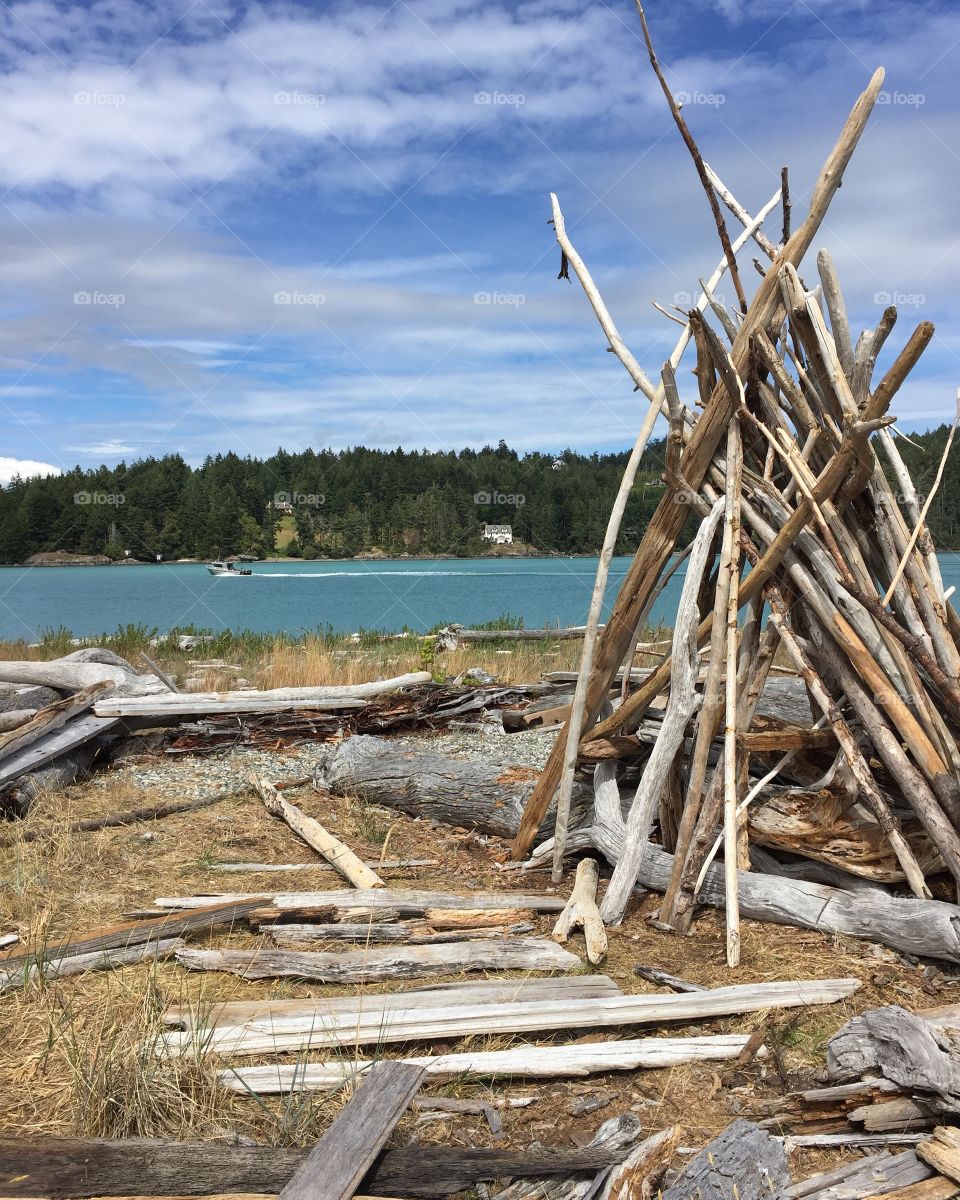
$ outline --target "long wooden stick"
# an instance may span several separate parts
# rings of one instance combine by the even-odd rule
[[[728,595],[726,611],[726,661],[724,755],[724,833],[726,912],[726,951],[728,967],[738,966],[740,957],[740,930],[737,863],[737,659],[738,637],[737,623],[740,563],[739,548],[740,520],[740,490],[742,478],[743,458],[739,419],[735,417],[730,424],[727,445],[724,547],[726,556],[721,568],[729,573]]]
[[[370,868],[345,844],[327,831],[319,821],[304,814],[299,808],[283,798],[270,782],[255,772],[250,772],[248,778],[262,800],[268,812],[284,820],[289,826],[296,833],[333,866],[356,888],[376,888],[385,887],[385,883],[375,871]]]

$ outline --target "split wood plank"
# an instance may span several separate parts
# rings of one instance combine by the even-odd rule
[[[120,1140],[43,1137],[0,1139],[0,1195],[11,1198],[50,1197],[54,1200],[103,1196],[150,1196],[230,1194],[278,1194],[309,1155],[306,1149],[235,1145],[226,1141],[194,1143],[142,1138]],[[596,1172],[622,1161],[623,1152],[603,1149],[482,1150],[416,1145],[383,1152],[363,1182],[363,1192],[378,1196],[437,1197],[464,1190],[476,1182],[508,1176],[534,1178]]]
[[[622,995],[615,982],[605,975],[561,976],[552,977],[467,981],[428,985],[401,991],[368,995],[316,997],[282,1000],[263,999],[246,1001],[229,1001],[204,1005],[172,1005],[165,1010],[161,1018],[164,1024],[187,1029],[237,1025],[254,1020],[271,1020],[281,1017],[302,1017],[315,1022],[324,1020],[331,1014],[348,1014],[355,1020],[361,1014],[384,1014],[399,1010],[431,1009],[474,1004],[498,1005],[523,1001],[555,999],[576,1000]]]
[[[300,945],[328,941],[339,941],[369,944],[394,944],[427,945],[500,938],[508,934],[508,926],[492,926],[476,929],[437,930],[425,922],[389,922],[302,924],[284,923],[270,926],[267,931],[273,942],[280,946]],[[528,924],[520,927],[528,932],[533,927]]]
[[[423,1068],[400,1062],[382,1062],[373,1067],[362,1084],[280,1194],[280,1200],[350,1200],[371,1165],[397,1125],[420,1086],[425,1074]]]
[[[956,1183],[960,1182],[960,1131],[953,1127],[939,1126],[934,1129],[932,1138],[919,1143],[917,1150],[919,1157],[935,1170]]]
[[[225,862],[212,864],[207,870],[228,873],[265,873],[303,871],[329,871],[338,869],[332,864],[325,862],[297,863],[259,863]],[[364,864],[376,871],[415,869],[439,866],[439,859],[412,859],[387,859],[376,861],[369,861]]]
[[[36,741],[15,751],[0,764],[0,786],[13,781],[66,754],[87,742],[113,730],[119,725],[119,718],[103,717],[87,713],[76,717],[62,728],[44,732]]]
[[[574,970],[582,965],[580,958],[545,939],[518,938],[507,940],[458,941],[444,944],[390,946],[343,952],[301,952],[267,949],[251,950],[206,950],[182,949],[176,953],[177,963],[191,970],[224,971],[247,979],[288,978],[316,980],[328,983],[361,983],[386,980],[416,978],[481,970]]]
[[[308,892],[234,893],[157,898],[153,904],[162,909],[193,909],[217,902],[224,903],[258,899],[261,905],[269,904],[278,909],[289,910],[333,906],[336,910],[353,909],[363,906],[395,909],[403,917],[424,916],[428,909],[477,910],[527,909],[539,912],[561,912],[565,905],[563,900],[555,896],[509,892],[479,892],[463,894],[413,890],[384,889],[333,890]]]
[[[317,820],[303,813],[297,806],[286,800],[270,782],[255,772],[250,772],[248,778],[269,813],[284,820],[293,831],[332,865],[357,889],[368,889],[384,887],[384,882],[375,871],[365,865],[347,845],[333,835]]]
[[[103,950],[43,962],[29,961],[11,970],[0,970],[0,993],[25,987],[30,983],[41,979],[46,982],[89,971],[112,969],[168,956],[186,944],[182,938],[166,938],[126,948]]]
[[[254,897],[245,900],[211,904],[182,913],[175,913],[143,921],[131,921],[99,929],[25,952],[0,954],[0,970],[7,970],[29,964],[55,960],[59,961],[76,955],[97,953],[107,950],[124,948],[154,940],[161,937],[171,937],[233,924],[243,918],[264,899]]]
[[[501,1051],[469,1051],[449,1054],[406,1057],[402,1060],[423,1067],[433,1082],[470,1076],[481,1078],[575,1078],[621,1070],[662,1069],[692,1062],[715,1062],[735,1060],[749,1039],[739,1034],[675,1038],[651,1038],[566,1045],[517,1045]],[[349,1061],[343,1059],[326,1062],[237,1067],[219,1073],[218,1082],[227,1089],[249,1096],[316,1090],[334,1090],[362,1075],[374,1065],[373,1060]]]
[[[596,1028],[691,1020],[784,1007],[834,1002],[856,993],[861,981],[850,978],[818,981],[765,982],[712,989],[708,992],[673,995],[626,995],[579,1001],[556,1000],[506,1003],[495,1007],[486,1004],[438,1008],[430,1012],[394,1010],[386,1022],[381,1013],[335,1014],[321,1021],[314,1012],[308,1015],[255,1020],[238,1027],[215,1027],[203,1040],[202,1050],[246,1054],[299,1050],[308,1047],[361,1044],[373,1041],[440,1040],[469,1035],[481,1028],[487,1035],[580,1028]],[[198,1040],[189,1033],[164,1034],[159,1048],[172,1055],[196,1054]],[[552,943],[546,943],[562,954],[566,953]]]
[[[941,1175],[935,1175],[930,1178],[893,1190],[885,1190],[881,1192],[872,1192],[862,1200],[874,1200],[881,1195],[886,1200],[951,1200],[960,1193],[960,1186],[953,1180]]]
[[[8,758],[19,749],[31,744],[43,736],[63,727],[73,717],[91,707],[96,700],[104,698],[113,690],[115,685],[105,681],[90,686],[64,699],[55,702],[39,710],[24,724],[0,737],[0,760]]]

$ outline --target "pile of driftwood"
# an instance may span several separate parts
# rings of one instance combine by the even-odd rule
[[[815,290],[797,273],[838,189],[883,83],[879,70],[855,105],[814,186],[806,218],[774,245],[716,179],[707,189],[739,215],[769,261],[752,301],[728,312],[705,284],[701,304],[685,315],[679,351],[692,339],[699,399],[692,407],[682,401],[675,376],[679,353],[664,364],[659,384],[652,385],[622,341],[587,269],[569,239],[556,201],[554,219],[565,273],[573,267],[615,352],[651,405],[610,521],[573,704],[515,836],[514,857],[527,855],[554,797],[557,801],[556,834],[551,851],[557,878],[565,855],[585,845],[568,831],[578,761],[598,762],[593,826],[586,837],[615,867],[600,910],[606,923],[619,923],[638,880],[665,890],[659,923],[677,932],[687,929],[696,905],[714,890],[709,863],[722,854],[729,963],[739,960],[739,909],[751,892],[751,845],[780,849],[826,863],[857,880],[903,883],[918,901],[929,900],[934,877],[947,874],[960,886],[960,620],[949,602],[924,518],[934,491],[921,503],[891,433],[890,406],[933,335],[928,321],[916,326],[882,378],[873,376],[877,357],[897,318],[892,307],[854,345],[833,263],[825,250],[817,256],[820,284]],[[646,436],[661,413],[670,420],[664,496],[648,525],[606,625],[596,633],[611,546]],[[615,689],[617,670],[629,668],[635,639],[687,530],[693,533],[670,652],[637,688]],[[783,726],[758,725],[754,715],[776,654],[795,668],[809,701],[803,721]],[[615,792],[630,768],[640,776],[624,815],[601,791]],[[734,255],[724,260],[742,297]]]

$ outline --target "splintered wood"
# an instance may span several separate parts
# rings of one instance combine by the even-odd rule
[[[932,337],[933,326],[923,321],[909,334],[885,375],[873,377],[877,356],[897,317],[892,307],[853,345],[836,269],[827,251],[818,253],[819,288],[799,273],[880,93],[884,71],[878,70],[856,103],[812,190],[809,212],[790,234],[789,208],[784,210],[785,243],[777,247],[754,226],[754,239],[771,263],[743,313],[728,313],[710,288],[687,315],[686,332],[695,345],[699,406],[683,403],[670,360],[655,391],[625,346],[582,260],[573,258],[555,197],[554,218],[564,263],[571,262],[613,350],[669,429],[663,494],[595,646],[587,638],[576,694],[544,770],[525,807],[513,847],[515,859],[528,854],[556,795],[558,807],[552,861],[592,847],[615,866],[600,911],[607,925],[621,922],[634,885],[649,882],[651,856],[671,852],[660,925],[684,932],[710,878],[709,861],[722,848],[728,963],[739,959],[739,917],[750,856],[747,842],[826,862],[846,873],[905,884],[918,900],[930,900],[930,877],[947,871],[960,886],[960,622],[946,595],[919,497],[889,429],[891,404]],[[620,706],[603,713],[620,668],[629,668],[638,626],[672,560],[693,539],[670,655],[636,687],[624,684]],[[567,830],[576,763],[600,757],[619,778],[641,778],[632,802],[601,819],[598,788],[594,815]],[[752,723],[776,653],[802,681],[810,705],[798,724],[774,731]],[[746,226],[753,221],[701,159],[678,110],[675,117],[710,197],[736,291],[744,298],[714,190]],[[710,644],[709,661],[701,672],[700,649]],[[660,71],[644,24],[653,68]]]

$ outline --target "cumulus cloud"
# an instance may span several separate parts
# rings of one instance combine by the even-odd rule
[[[47,463],[23,459],[23,460],[5,456],[0,456],[0,485],[8,485],[15,477],[27,478],[61,474],[60,468]]]

